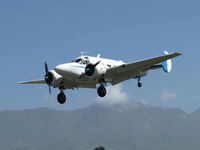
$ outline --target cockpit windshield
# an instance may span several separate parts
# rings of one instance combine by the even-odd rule
[[[76,59],[73,61],[71,62],[75,62],[78,63],[82,61],[82,59],[78,58],[80,59]]]
[[[78,58],[72,61],[73,62],[86,65],[90,63],[89,59],[87,58],[89,57],[84,57],[84,59],[80,58]]]

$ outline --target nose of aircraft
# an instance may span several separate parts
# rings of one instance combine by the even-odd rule
[[[66,72],[68,72],[68,65],[66,64],[60,64],[62,65],[57,65],[55,68],[55,70],[57,73],[62,75],[63,74]]]

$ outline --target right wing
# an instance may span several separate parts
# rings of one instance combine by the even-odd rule
[[[43,80],[33,80],[31,81],[24,81],[17,83],[20,84],[45,84],[47,83]]]
[[[155,65],[167,60],[178,56],[182,54],[179,53],[171,53],[169,54],[157,57],[147,59],[139,61],[129,63],[125,64],[115,67],[108,69],[105,75],[106,78],[111,79],[113,85],[117,84],[121,82],[129,79],[137,75],[142,71],[150,69],[155,69],[161,66],[155,66]]]

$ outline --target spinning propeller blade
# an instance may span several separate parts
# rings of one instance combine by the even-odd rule
[[[51,89],[50,85],[53,79],[51,78],[53,78],[51,73],[49,72],[47,63],[45,61],[45,73],[46,71],[45,77],[45,81],[47,84],[49,88],[49,92],[51,95]]]

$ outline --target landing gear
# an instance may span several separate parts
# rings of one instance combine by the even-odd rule
[[[104,97],[106,94],[106,89],[103,84],[102,84],[98,87],[97,92],[100,97]]]
[[[138,81],[138,86],[139,88],[142,87],[142,83],[140,82],[141,78],[139,76]]]
[[[57,99],[60,104],[64,104],[66,101],[66,97],[63,91],[62,91],[57,95]]]
[[[139,88],[142,87],[142,83],[140,82],[138,82],[138,86]]]

